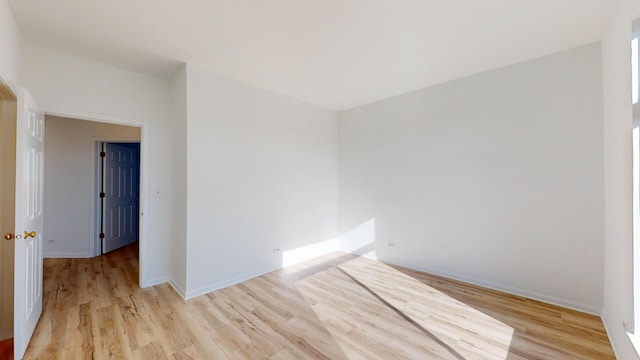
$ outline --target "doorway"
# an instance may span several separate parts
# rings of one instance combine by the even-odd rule
[[[100,247],[103,254],[137,242],[139,238],[139,206],[140,166],[139,160],[140,152],[140,143],[122,143],[102,142],[98,144],[99,150],[98,156],[100,160],[99,193],[100,232],[99,237],[101,241]]]
[[[47,215],[44,219],[56,224],[59,228],[49,226],[47,231],[42,231],[42,223],[35,231],[25,232],[24,239],[31,237],[37,238],[41,246],[34,256],[41,259],[43,254],[42,243],[45,248],[44,257],[91,257],[96,256],[92,245],[78,248],[64,247],[79,239],[84,245],[95,243],[91,239],[95,229],[94,176],[94,149],[96,139],[104,138],[82,132],[83,125],[78,125],[69,130],[66,140],[47,135],[44,152],[51,154],[45,147],[52,145],[64,149],[66,155],[57,158],[49,157],[44,161],[45,173],[50,173],[45,184],[44,197],[40,186],[40,195],[27,199],[38,199],[38,211],[42,214],[42,199],[48,196],[62,195],[62,201],[57,203],[44,201],[44,209]],[[20,146],[20,138],[16,139],[16,128],[20,129],[21,124],[37,124],[37,130],[32,132],[44,138],[43,130],[48,124],[53,123],[52,118],[61,118],[55,115],[43,115],[46,111],[40,111],[33,99],[26,90],[21,90],[20,102],[0,78],[0,171],[0,193],[2,200],[0,207],[0,233],[11,238],[17,228],[26,228],[25,224],[16,224],[16,205],[24,204],[12,189],[19,189],[25,177],[32,178],[15,169],[24,162],[16,159],[25,152],[15,152]],[[20,247],[15,241],[0,240],[0,329],[7,328],[6,332],[0,333],[1,337],[13,335],[17,342],[16,349],[19,353],[25,351],[30,334],[23,333],[18,327],[21,321],[14,321],[14,316],[17,312],[18,304],[28,303],[20,300],[20,296],[25,297],[25,292],[15,291],[13,285],[25,281],[42,279],[42,270],[39,275],[27,276],[20,272],[20,262],[13,263],[14,255]],[[137,141],[143,149],[140,153],[140,166],[143,170],[140,192],[148,187],[146,153],[147,143],[142,139],[148,137],[148,129],[144,124],[118,125],[122,123],[122,119],[103,119],[109,123],[98,119],[77,120],[82,116],[75,117],[72,113],[73,118],[65,118],[78,124],[94,124],[98,129],[113,126],[129,129],[134,132],[128,135],[126,131],[118,130],[115,135],[108,135],[109,140],[118,141]],[[67,237],[53,230],[70,228],[70,224],[82,222],[77,220],[86,214],[91,230],[76,237]],[[86,186],[90,206],[74,206],[75,202],[82,199],[82,186]],[[141,220],[140,243],[145,245],[145,224]],[[88,142],[88,151],[77,152],[77,146]],[[88,169],[89,179],[79,187],[79,181],[86,173]],[[33,111],[18,122],[18,115],[23,116],[23,109]],[[140,247],[140,266],[142,267],[143,247]],[[77,218],[73,217],[75,208],[82,215]],[[11,251],[4,251],[7,245],[14,246]],[[10,271],[6,273],[1,269],[8,266]],[[55,215],[62,216],[62,221],[58,222]],[[43,150],[41,148],[38,159],[42,159]],[[42,289],[42,282],[33,289]],[[0,349],[0,358],[5,358],[2,349]],[[75,177],[74,169],[82,175]],[[141,285],[145,284],[140,271]],[[3,309],[7,309],[8,317],[3,314]],[[47,253],[46,245],[56,245],[49,248]],[[2,290],[9,287],[9,293]],[[8,320],[14,324],[5,325]],[[26,119],[36,119],[27,123]],[[56,176],[59,182],[52,181]]]
[[[7,354],[13,353],[13,345],[12,341],[14,320],[14,247],[15,219],[15,180],[16,158],[16,129],[17,109],[16,96],[0,78],[0,195],[2,200],[0,206],[0,231],[2,235],[0,242],[0,358]]]
[[[132,143],[141,144],[141,129],[137,127],[79,119],[47,115],[45,123],[46,140],[45,147],[45,232],[44,256],[50,258],[84,258],[102,255],[102,242],[99,236],[102,229],[102,217],[100,193],[102,188],[100,180],[102,175],[99,143]]]

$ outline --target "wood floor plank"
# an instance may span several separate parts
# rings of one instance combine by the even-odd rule
[[[517,296],[342,253],[328,254],[185,302],[166,284],[143,289],[139,288],[137,246],[133,245],[93,259],[45,259],[45,270],[43,314],[24,359],[386,359],[615,359],[602,323],[598,317]]]
[[[140,360],[155,359],[159,360],[168,359],[168,358],[164,349],[160,342],[153,342],[140,348],[136,349],[133,353],[133,359]]]

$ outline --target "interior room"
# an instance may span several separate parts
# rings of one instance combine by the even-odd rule
[[[340,1],[102,2],[0,0],[0,110],[3,142],[0,229],[5,239],[0,247],[0,356],[30,359],[58,358],[325,359],[377,358],[426,359],[640,359],[640,252],[634,244],[640,233],[640,136],[638,132],[638,45],[640,5],[631,0],[507,2],[501,1]]]

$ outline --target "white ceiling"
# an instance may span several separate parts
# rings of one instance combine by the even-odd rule
[[[599,40],[610,8],[616,0],[123,0],[9,0],[25,41],[79,56],[169,79],[179,66],[186,62],[333,110],[342,110],[475,73],[538,57]]]

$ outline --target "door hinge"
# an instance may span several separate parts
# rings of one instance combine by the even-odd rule
[[[99,236],[100,239],[104,239],[105,238],[105,234],[104,233],[100,233]]]
[[[105,151],[101,151],[100,153],[100,157],[106,157],[106,152]]]
[[[106,196],[105,192],[100,192],[99,196],[100,198],[104,198]]]

